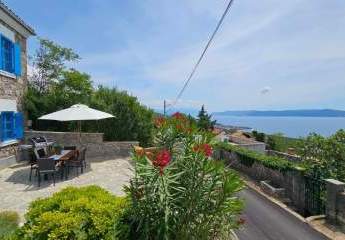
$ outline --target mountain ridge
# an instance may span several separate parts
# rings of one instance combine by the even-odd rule
[[[298,109],[294,110],[231,110],[220,112],[215,112],[211,114],[214,116],[244,116],[267,117],[345,117],[345,111],[341,110],[329,109]]]

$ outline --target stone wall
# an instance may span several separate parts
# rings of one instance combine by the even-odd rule
[[[98,144],[103,143],[103,133],[82,133],[80,134],[76,132],[61,132],[39,131],[34,131],[30,130],[32,131],[25,131],[24,140],[27,143],[29,143],[29,140],[34,137],[38,137],[43,136],[49,141],[56,142],[57,144],[64,145],[77,145],[81,142],[83,144],[90,144],[88,143]]]
[[[50,141],[54,142],[63,146],[75,146],[80,147],[81,145],[87,147],[87,152],[86,157],[90,160],[95,161],[115,159],[116,158],[129,157],[131,151],[133,147],[139,145],[139,143],[135,141],[127,141],[115,142],[103,142],[103,133],[84,133],[80,134],[75,132],[59,132],[37,131],[25,131],[25,143],[30,143],[30,138],[34,137],[43,136],[47,138],[49,142]],[[79,142],[79,135],[81,139]]]
[[[5,73],[0,71],[0,99],[8,99],[15,100],[17,104],[17,111],[23,111],[23,96],[27,88],[27,39],[19,34],[7,24],[0,19],[0,23],[15,33],[15,41],[20,43],[22,52],[21,53],[21,77],[16,77],[10,74]],[[13,164],[13,158],[15,161],[15,156],[17,149],[16,144],[12,144],[0,148],[0,166],[7,166]],[[11,161],[8,160],[11,159]]]
[[[289,171],[283,172],[276,170],[268,168],[257,162],[254,162],[252,166],[247,166],[241,163],[240,159],[236,153],[221,150],[217,153],[215,153],[215,158],[224,159],[230,167],[236,170],[245,174],[255,181],[257,182],[264,181],[268,181],[275,186],[281,188],[285,189],[286,198],[297,211],[304,214],[305,208],[305,185],[304,178],[302,172],[298,171]]]
[[[326,198],[326,218],[329,223],[334,224],[341,226],[342,229],[345,233],[345,183],[332,179],[326,179],[326,193],[327,191]]]
[[[17,105],[18,111],[23,111],[23,96],[25,91],[27,87],[27,42],[26,44],[27,39],[19,34],[13,29],[4,22],[0,20],[0,24],[5,26],[15,32],[15,41],[20,43],[22,52],[21,53],[21,77],[10,76],[9,74],[0,74],[0,98],[5,99],[17,100]]]

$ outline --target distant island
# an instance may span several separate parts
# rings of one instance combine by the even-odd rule
[[[279,110],[261,111],[255,110],[237,111],[233,111],[215,112],[211,114],[214,116],[245,116],[266,117],[345,117],[345,111],[340,110],[326,109],[303,109],[301,110]]]

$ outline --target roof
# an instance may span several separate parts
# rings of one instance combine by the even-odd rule
[[[2,1],[0,1],[0,8],[9,15],[17,22],[21,25],[29,32],[33,35],[37,35],[36,34],[33,28],[32,28],[28,25],[17,15]]]

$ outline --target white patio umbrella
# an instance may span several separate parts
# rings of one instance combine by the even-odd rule
[[[49,120],[64,121],[62,122],[69,121],[78,121],[79,131],[79,142],[81,138],[81,121],[90,120],[99,120],[109,118],[113,118],[114,116],[110,114],[94,109],[88,107],[88,106],[81,104],[77,104],[75,105],[74,105],[69,108],[65,109],[45,115],[40,117],[39,120]]]

